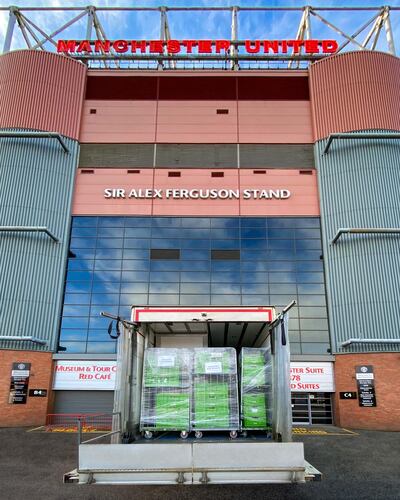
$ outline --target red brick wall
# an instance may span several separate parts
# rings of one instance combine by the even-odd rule
[[[49,398],[51,397],[52,371],[52,353],[48,352],[0,350],[0,427],[39,426],[45,424],[46,415],[48,411]],[[15,362],[31,363],[29,383],[29,389],[48,389],[48,397],[27,397],[27,404],[9,404],[8,402],[12,365]]]
[[[346,428],[396,431],[400,431],[400,411],[398,383],[400,372],[400,353],[364,353],[362,354],[336,354],[335,369],[335,382],[336,386],[335,403],[335,420],[336,424]],[[339,392],[357,391],[357,384],[354,367],[365,364],[373,365],[377,407],[359,407],[358,400],[339,400]]]

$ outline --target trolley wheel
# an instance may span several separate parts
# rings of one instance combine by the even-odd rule
[[[201,439],[203,437],[203,433],[200,431],[196,431],[195,434],[195,438],[197,439]]]
[[[154,434],[150,431],[145,431],[144,435],[145,439],[152,439],[153,435]]]
[[[180,436],[183,439],[187,439],[189,435],[190,434],[186,431],[181,431]]]
[[[238,435],[237,431],[230,431],[230,435],[229,433],[231,439],[236,439]]]

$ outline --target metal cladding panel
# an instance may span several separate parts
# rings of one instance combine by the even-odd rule
[[[80,149],[79,167],[87,168],[94,167],[98,168],[105,167],[114,167],[118,168],[123,167],[127,168],[136,167],[153,167],[154,159],[154,144],[97,144],[81,144]]]
[[[333,349],[338,352],[399,351],[399,345],[387,343],[381,344],[352,344],[344,349],[340,347],[342,342],[350,338],[363,338],[398,339],[400,328],[399,306],[400,302],[400,238],[398,234],[352,234],[343,235],[335,245],[330,244],[339,228],[400,228],[400,141],[392,139],[355,139],[343,141],[339,140],[333,142],[328,154],[322,155],[326,141],[318,141],[315,146],[321,205],[321,219],[328,304]]]
[[[57,132],[74,139],[78,139],[86,78],[86,66],[79,62],[67,57],[44,51],[32,50],[21,50],[0,55],[0,128],[21,128]]]
[[[311,65],[310,70],[310,80],[311,102],[314,126],[315,140],[319,140],[335,132],[349,132],[357,130],[375,129],[400,130],[400,59],[388,54],[371,51],[356,51],[328,57]]]
[[[79,144],[71,139],[64,139],[70,152],[66,154],[55,139],[2,138],[0,145],[0,224],[6,226],[46,226],[61,242],[56,243],[43,233],[26,233],[4,232],[0,233],[0,294],[1,298],[0,321],[0,335],[31,336],[47,340],[47,345],[43,346],[29,342],[0,341],[0,348],[41,350],[47,351],[56,349],[59,320],[61,312],[65,269],[69,244],[70,213],[75,171],[77,163]]]

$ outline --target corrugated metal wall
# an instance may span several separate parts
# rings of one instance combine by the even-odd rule
[[[316,142],[315,155],[318,172],[321,206],[321,217],[328,302],[333,348],[338,352],[347,352],[400,350],[400,346],[388,343],[377,345],[353,345],[344,349],[338,346],[348,338],[375,338],[392,339],[399,338],[400,326],[400,235],[343,235],[335,245],[330,244],[339,228],[400,228],[400,141],[385,139],[342,140],[334,141],[328,154],[321,156],[327,140]]]
[[[71,154],[66,154],[55,139],[2,138],[0,144],[0,225],[47,226],[52,233],[61,240],[57,245],[43,233],[0,233],[0,335],[34,336],[49,341],[45,347],[29,342],[0,342],[0,348],[41,350],[46,351],[55,349],[58,335],[58,326],[62,302],[64,274],[69,243],[69,232],[71,203],[75,171],[80,147],[76,141],[64,138]]]

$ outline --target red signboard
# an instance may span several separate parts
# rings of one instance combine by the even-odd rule
[[[231,40],[170,40],[166,41],[160,40],[134,40],[121,39],[117,40],[58,40],[57,53],[86,53],[108,54],[113,53],[122,54],[126,53],[159,54],[167,53],[171,55],[176,54],[222,54],[227,53],[232,45]],[[244,40],[244,49],[247,54],[300,54],[301,50],[306,54],[334,54],[338,48],[338,43],[334,40],[306,40],[286,39],[284,40]]]

